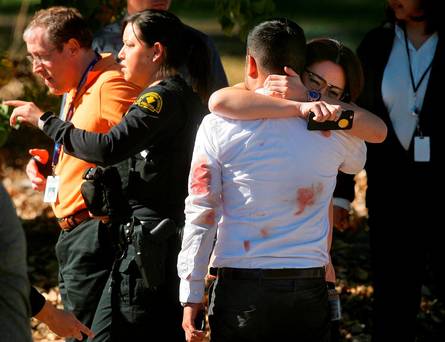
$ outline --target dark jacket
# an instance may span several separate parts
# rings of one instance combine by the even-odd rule
[[[384,70],[391,52],[395,33],[393,24],[386,24],[369,32],[362,41],[357,51],[363,66],[365,78],[365,86],[361,96],[357,102],[361,106],[371,111],[383,119],[388,127],[388,136],[382,144],[368,144],[366,169],[368,177],[367,205],[371,210],[374,205],[395,205],[410,201],[413,197],[420,200],[428,198],[427,193],[433,189],[443,186],[439,176],[438,162],[444,156],[442,131],[445,116],[442,98],[444,96],[443,85],[445,77],[445,70],[444,41],[439,32],[439,38],[420,116],[420,125],[424,135],[430,137],[431,157],[431,162],[427,163],[414,162],[413,140],[408,151],[403,148],[397,137],[382,99],[381,87]]]

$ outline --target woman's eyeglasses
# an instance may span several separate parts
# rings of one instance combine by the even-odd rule
[[[334,98],[339,100],[343,97],[344,93],[344,89],[333,85],[329,84],[325,79],[313,72],[308,69],[304,69],[307,76],[307,84],[304,85],[308,88],[320,91],[327,89],[326,95],[329,97]]]

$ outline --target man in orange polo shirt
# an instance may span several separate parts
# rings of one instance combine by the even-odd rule
[[[63,7],[53,7],[36,13],[23,34],[34,73],[43,79],[50,92],[57,95],[68,94],[63,113],[65,120],[71,120],[76,127],[91,131],[104,133],[121,120],[122,116],[141,90],[136,86],[125,81],[118,65],[111,54],[98,55],[91,48],[92,36],[85,21],[76,9]],[[62,229],[56,247],[56,254],[59,264],[59,285],[65,309],[71,311],[87,326],[91,325],[97,305],[109,274],[114,257],[106,226],[98,220],[90,218],[80,191],[84,170],[95,165],[65,154],[62,146],[56,146],[52,161],[45,150],[30,150],[34,157],[27,165],[27,173],[35,189],[42,191],[46,188],[45,200],[52,203],[52,207]],[[52,163],[52,175],[46,178],[39,172],[37,161],[44,164]],[[34,104],[20,101],[9,101],[8,104],[15,106],[35,106]],[[46,112],[42,117],[50,113]]]

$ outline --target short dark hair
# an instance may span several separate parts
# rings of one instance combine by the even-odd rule
[[[144,10],[123,18],[123,30],[128,23],[138,30],[133,32],[139,40],[151,48],[157,41],[164,46],[164,59],[161,67],[162,77],[166,77],[184,66],[186,67],[191,79],[192,87],[200,96],[202,100],[206,102],[210,96],[209,77],[211,73],[209,51],[205,41],[199,36],[198,32],[189,28],[182,23],[180,19],[170,12],[162,10]]]
[[[306,49],[306,38],[303,30],[297,23],[285,18],[279,18],[266,21],[259,24],[250,31],[247,38],[247,46],[248,54],[252,55],[260,66],[270,73],[280,74],[284,74],[284,66],[290,67],[298,73],[302,72],[305,63]]]
[[[355,101],[361,92],[364,84],[364,79],[362,67],[359,59],[353,51],[336,40],[328,38],[318,38],[310,41],[307,45],[306,66],[309,67],[316,62],[330,61],[340,66],[344,72],[346,81],[345,90],[342,100],[346,102]]]
[[[140,12],[137,12],[124,18],[122,30],[128,24],[132,25],[133,29],[135,35],[139,40],[151,48],[157,41],[167,48],[167,51],[164,57],[164,67],[168,69],[171,68],[178,69],[183,63],[184,43],[182,37],[184,33],[184,26],[178,17],[171,13],[166,11],[156,10],[144,10]],[[134,30],[137,27],[137,31]]]
[[[37,27],[41,27],[46,29],[48,41],[52,43],[56,48],[57,50],[62,51],[64,42],[65,43],[70,39],[76,39],[81,47],[86,49],[90,49],[92,44],[92,33],[83,17],[77,9],[68,7],[57,6],[37,11],[26,28],[25,33]]]

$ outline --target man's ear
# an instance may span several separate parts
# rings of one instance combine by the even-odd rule
[[[69,54],[73,56],[76,55],[79,51],[81,47],[79,43],[76,39],[72,38],[65,43],[67,50],[69,53]]]
[[[162,62],[162,60],[164,53],[164,46],[159,42],[155,42],[153,45],[153,54],[152,61],[155,62]]]
[[[252,78],[254,79],[258,78],[258,70],[256,61],[254,57],[250,55],[247,55],[246,57],[247,75]]]

